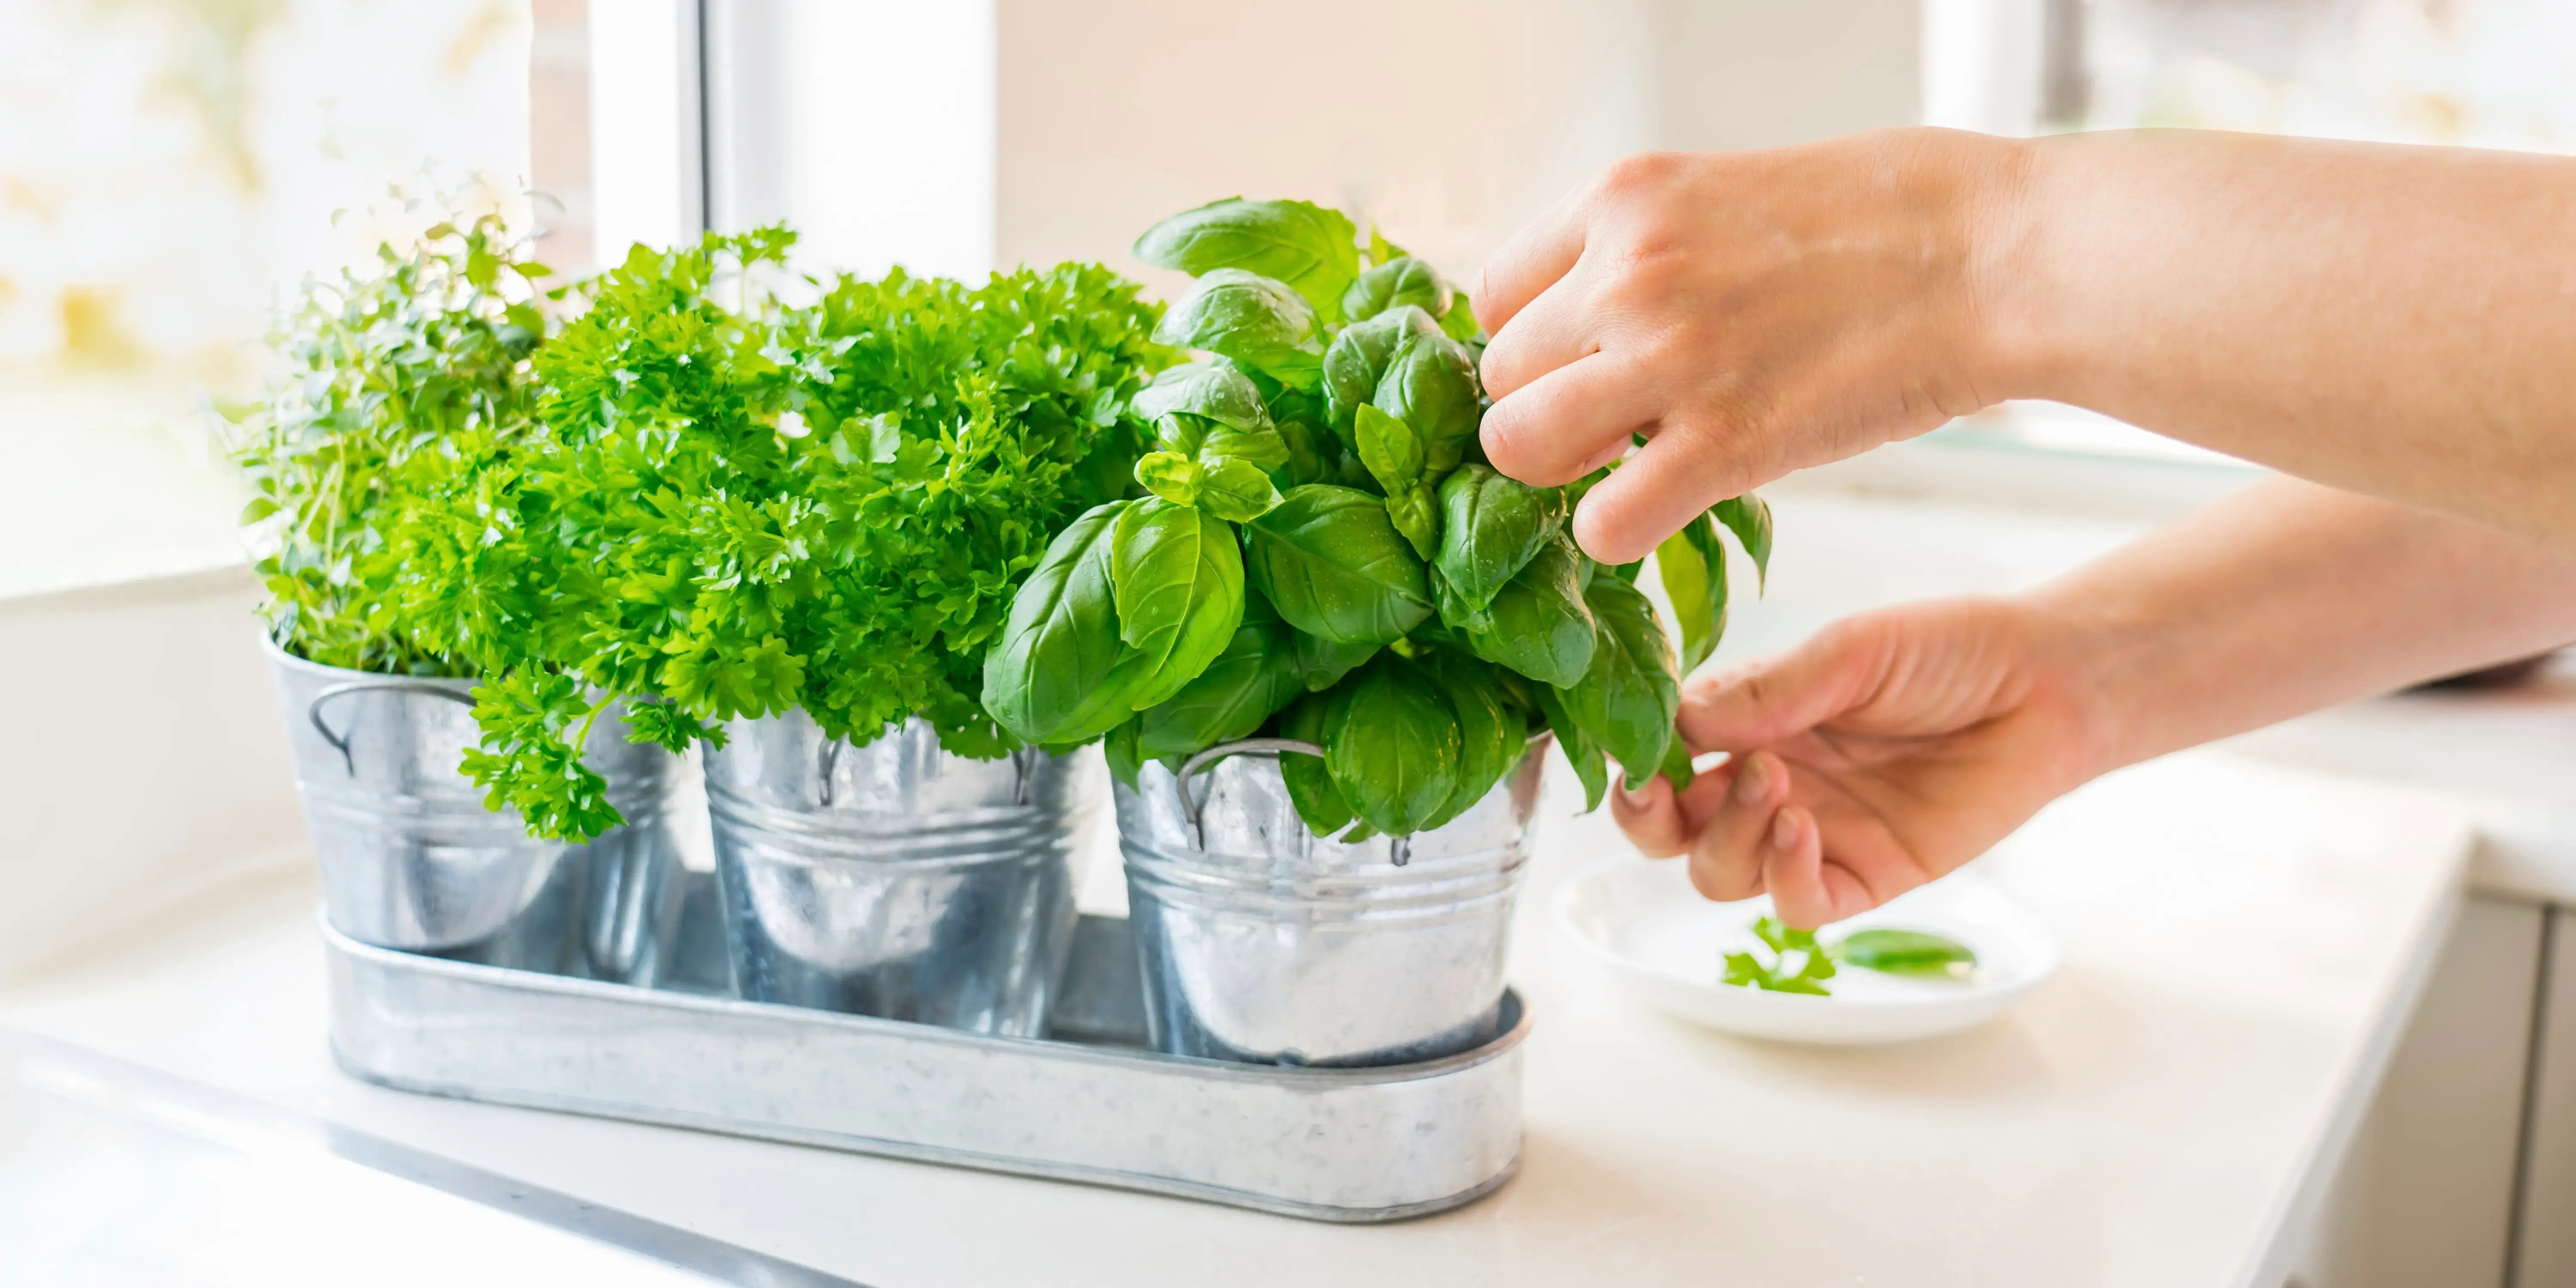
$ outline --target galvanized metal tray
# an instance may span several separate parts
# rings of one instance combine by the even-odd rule
[[[1519,997],[1507,992],[1497,1038],[1469,1052],[1416,1064],[1358,1069],[1277,1068],[1168,1056],[1146,1050],[1141,984],[1127,922],[1084,916],[1047,1039],[1010,1038],[742,1000],[731,994],[712,880],[694,873],[665,985],[647,988],[468,963],[358,944],[325,925],[335,1057],[351,1074],[395,1089],[702,1129],[846,1150],[1183,1196],[1313,1219],[1353,1222],[1392,1221],[1458,1207],[1498,1188],[1518,1166],[1521,1138],[1521,1045],[1531,1022]]]

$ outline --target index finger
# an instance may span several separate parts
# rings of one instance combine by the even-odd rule
[[[1475,318],[1488,335],[1495,335],[1528,304],[1565,275],[1579,259],[1585,244],[1585,220],[1579,216],[1580,193],[1568,195],[1545,213],[1522,227],[1485,261],[1470,296]]]

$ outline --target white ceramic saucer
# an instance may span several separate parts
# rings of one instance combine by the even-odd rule
[[[1605,966],[1628,993],[1659,1009],[1722,1031],[1773,1039],[1831,1045],[1861,1045],[1907,1041],[1960,1030],[1992,1018],[2057,968],[2063,955],[2053,935],[1990,882],[1964,870],[1907,894],[1886,906],[1827,928],[1824,940],[1876,925],[1944,934],[1969,946],[1980,959],[1975,975],[1964,981],[1907,979],[1845,966],[1830,983],[1830,998],[1782,993],[1722,984],[1723,955],[1755,944],[1749,927],[1772,909],[1767,898],[1722,905],[1706,901],[1691,887],[1682,860],[1617,859],[1581,873],[1560,890],[1554,910],[1563,933]]]

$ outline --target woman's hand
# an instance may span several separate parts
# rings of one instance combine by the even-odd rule
[[[1584,499],[1573,531],[1587,554],[1613,565],[1641,557],[1695,513],[1783,474],[1927,431],[2002,396],[1980,334],[1980,283],[1996,271],[1980,256],[2012,239],[2000,233],[2016,186],[2021,145],[1978,135],[1901,129],[1758,153],[1650,154],[1623,161],[1518,235],[1489,261],[1472,296],[1477,317],[1493,336],[1481,369],[1495,403],[1482,422],[1482,445],[1497,470],[1537,486],[1562,484],[1620,456],[1639,432],[1653,441]]]
[[[1728,764],[1697,777],[1678,798],[1661,777],[1637,793],[1613,792],[1614,816],[1641,852],[1660,858],[1688,852],[1692,884],[1710,900],[1733,901],[1768,892],[1786,923],[1809,928],[1861,912],[1960,866],[1989,848],[2053,798],[2119,762],[2103,676],[2113,657],[2105,638],[2031,601],[1983,598],[1911,605],[1844,620],[1781,658],[1688,682],[1678,725],[1694,752],[1733,752]]]

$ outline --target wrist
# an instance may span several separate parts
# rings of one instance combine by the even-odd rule
[[[1963,191],[1964,271],[1966,363],[1987,403],[2045,395],[2054,329],[2044,322],[2052,292],[2043,236],[2054,222],[2046,208],[2052,188],[2048,180],[2060,150],[2047,141],[1969,136],[1976,140],[1967,168],[1972,178]]]
[[[2160,714],[2176,696],[2165,666],[2171,651],[2167,634],[2152,616],[2133,611],[2133,606],[2086,594],[2083,587],[2059,585],[2028,592],[2021,601],[2049,642],[2075,732],[2067,788],[2171,750],[2160,733]]]

